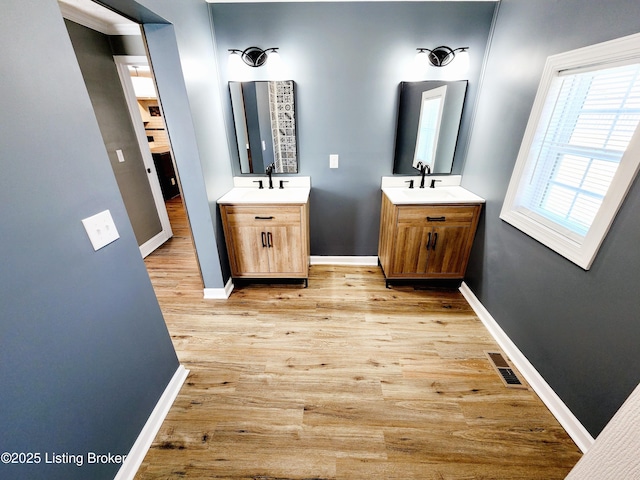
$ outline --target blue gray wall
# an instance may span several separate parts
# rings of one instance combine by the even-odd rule
[[[288,77],[296,82],[296,102],[300,174],[311,176],[312,185],[310,221],[311,255],[377,255],[381,177],[392,173],[397,108],[400,81],[411,80],[408,73],[418,47],[432,48],[443,44],[455,48],[468,45],[472,62],[469,74],[468,106],[472,109],[476,96],[478,81],[494,9],[493,2],[410,2],[404,3],[356,2],[341,3],[210,4],[219,63],[222,93],[228,125],[232,125],[228,87],[227,57],[229,48],[243,49],[254,45],[262,48],[277,47],[288,71]],[[339,169],[329,169],[329,154],[340,154]],[[266,69],[253,69],[254,80],[266,80]],[[465,129],[460,135],[463,149],[467,134]],[[459,173],[462,167],[460,163],[454,167]],[[234,164],[234,173],[240,172]]]
[[[127,454],[179,364],[125,210],[76,58],[55,0],[33,0],[29,2],[5,2],[0,20],[0,135],[2,174],[0,178],[0,264],[0,452],[40,452],[44,460],[38,465],[0,464],[0,479],[88,479],[113,478],[120,465],[54,465],[44,463],[45,453],[85,454],[89,452]],[[95,253],[80,220],[106,209],[111,211],[121,238]]]
[[[612,0],[605,2],[587,2],[579,0],[503,0],[500,7],[463,177],[463,185],[488,200],[470,262],[466,281],[492,315],[593,436],[598,434],[639,381],[640,296],[638,292],[640,224],[637,213],[640,208],[640,186],[636,180],[591,269],[586,272],[498,218],[546,58],[550,55],[639,32],[640,4],[637,0]]]

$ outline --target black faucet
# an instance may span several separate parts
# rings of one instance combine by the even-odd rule
[[[428,164],[423,164],[422,162],[418,162],[416,168],[420,171],[421,175],[421,182],[419,188],[425,188],[425,175],[429,175],[432,173]]]
[[[271,163],[273,164],[268,165],[266,169],[266,174],[268,175],[269,185],[268,189],[273,189],[272,175],[273,171],[275,168],[275,163]]]

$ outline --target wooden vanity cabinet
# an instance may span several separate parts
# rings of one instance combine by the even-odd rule
[[[480,213],[481,204],[436,204],[395,205],[383,193],[379,245],[379,260],[387,279],[455,279],[464,277]]]
[[[308,203],[302,204],[260,204],[220,205],[226,243],[233,277],[242,278],[308,278],[309,260]]]

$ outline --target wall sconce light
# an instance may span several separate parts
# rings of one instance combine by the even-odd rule
[[[417,48],[418,52],[416,57],[421,64],[426,64],[425,59],[431,66],[438,67],[444,67],[452,63],[456,56],[456,52],[458,52],[461,58],[463,53],[468,56],[468,47],[462,47],[455,49],[445,46],[440,46],[433,49],[433,50],[425,48]]]
[[[238,57],[247,65],[251,67],[259,67],[265,64],[268,58],[275,60],[275,57],[279,57],[278,48],[269,48],[264,50],[254,46],[241,51],[237,49],[229,49],[230,53],[230,60],[234,57]]]
[[[463,47],[455,49],[445,46],[440,46],[433,49],[421,48],[417,48],[418,53],[416,55],[409,74],[414,80],[418,80],[423,79],[428,76],[432,79],[449,80],[457,80],[465,78],[468,72],[470,64],[469,53],[469,47]],[[435,69],[429,67],[435,67]]]

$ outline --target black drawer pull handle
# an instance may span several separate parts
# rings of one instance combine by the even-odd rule
[[[258,220],[271,220],[275,218],[272,216],[265,217],[261,216],[255,216],[255,219]]]
[[[427,221],[434,222],[442,222],[446,221],[446,217],[445,216],[437,217],[431,217],[427,216],[426,219]]]

